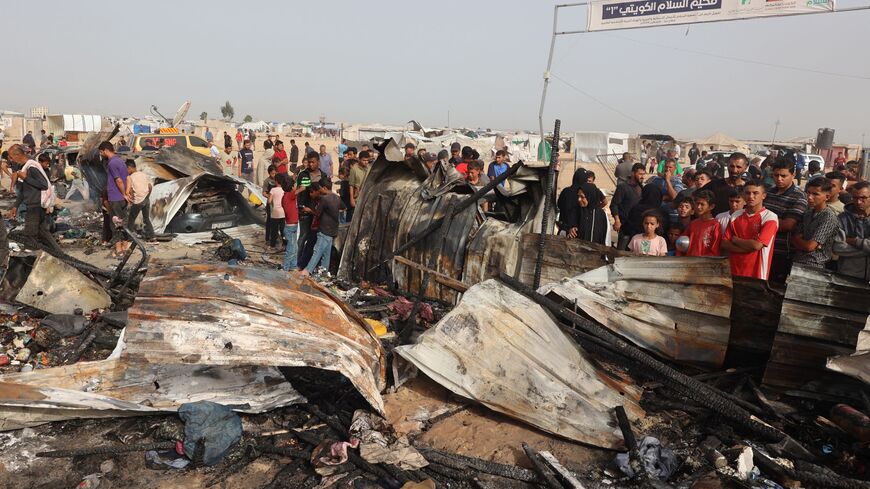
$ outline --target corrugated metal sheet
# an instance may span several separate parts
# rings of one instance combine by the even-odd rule
[[[850,355],[858,349],[859,339],[867,324],[870,307],[870,286],[865,282],[825,271],[794,265],[787,281],[781,316],[770,357],[763,379],[765,385],[799,395],[806,395],[811,397],[828,396],[861,399],[860,391],[863,385],[848,376],[825,369],[829,357]]]
[[[252,224],[222,229],[220,230],[230,237],[244,241],[251,241],[264,236],[265,231],[263,226],[258,224]],[[176,235],[173,241],[188,245],[192,245],[207,242],[212,242],[213,231],[207,231],[196,233],[184,233]]]
[[[173,364],[287,366],[307,366],[340,372],[351,381],[375,410],[382,412],[380,392],[385,386],[384,352],[379,341],[362,317],[311,279],[281,271],[207,264],[180,266],[163,266],[153,263],[142,281],[135,301],[129,312],[127,356],[162,365]]]
[[[175,410],[183,403],[198,400],[212,400],[242,411],[257,412],[302,401],[276,367],[303,366],[335,371],[345,376],[377,412],[384,412],[380,392],[385,386],[385,354],[378,339],[359,315],[311,279],[280,271],[205,264],[172,267],[152,262],[128,315],[125,350],[117,357],[97,362],[86,362],[0,377],[0,430],[65,419],[140,414],[154,410]]]
[[[417,292],[421,278],[420,270],[392,262],[376,267],[390,256],[391,252],[417,236],[433,222],[443,217],[451,205],[460,202],[474,192],[453,168],[436,165],[431,176],[418,161],[390,161],[387,156],[401,158],[397,146],[391,141],[370,169],[361,190],[361,196],[346,238],[338,277],[353,281],[364,279],[380,282],[396,282],[401,290]],[[439,254],[435,270],[459,281],[465,276],[480,278],[481,263],[476,262],[470,274],[464,274],[470,241],[475,240],[481,224],[496,218],[484,216],[478,206],[470,206],[454,217],[450,225],[444,246]],[[511,180],[510,195],[502,194],[511,200],[512,222],[502,221],[502,230],[510,237],[539,224],[542,211],[542,193],[539,170],[523,168]],[[428,265],[431,254],[439,245],[439,232],[431,234],[420,243],[403,253],[405,257],[419,264]],[[456,292],[431,280],[425,296],[451,302],[456,300]],[[494,223],[490,229],[499,227]]]
[[[615,406],[624,405],[630,416],[635,419],[645,414],[636,402],[640,394],[636,387],[607,376],[584,357],[584,352],[562,332],[552,316],[539,305],[496,280],[488,280],[472,287],[464,294],[460,303],[435,326],[420,336],[416,344],[398,347],[395,351],[431,378],[456,394],[475,400],[494,410],[523,421],[545,431],[585,443],[608,448],[619,448],[623,442],[612,411]]]
[[[598,322],[641,347],[678,362],[716,368],[723,364],[729,340],[732,293],[730,269],[727,259],[682,257],[620,257],[612,264],[560,282],[541,286],[540,293],[554,294],[573,304]]]
[[[229,406],[238,411],[255,413],[305,401],[275,367],[219,367],[199,365],[155,365],[116,358],[94,362],[86,362],[0,377],[0,431],[16,429],[51,422],[71,419],[131,416],[177,410],[183,403],[206,400]]]
[[[633,255],[629,252],[621,251],[611,246],[606,246],[583,240],[567,238],[566,236],[548,235],[545,240],[541,277],[541,284],[556,283],[567,277],[573,277],[614,262],[617,257]],[[521,237],[519,267],[517,278],[527,285],[532,285],[537,256],[539,233],[524,233]]]

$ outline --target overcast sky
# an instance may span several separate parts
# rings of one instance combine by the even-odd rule
[[[152,103],[169,117],[184,100],[192,100],[191,119],[205,111],[216,117],[224,100],[232,101],[238,121],[248,113],[258,120],[316,120],[322,113],[331,121],[402,123],[412,118],[431,126],[450,125],[507,129],[535,129],[552,20],[553,1],[268,1],[160,1],[139,2],[46,0],[42,2],[6,2],[2,29],[5,75],[0,86],[0,109],[28,111],[31,106],[47,105],[52,113],[147,114]],[[835,128],[837,142],[870,143],[870,10],[751,21],[593,33],[559,38],[545,115],[547,128],[559,116],[565,129],[668,133],[688,139],[722,131],[740,138],[770,138],[779,119],[778,139],[814,135],[819,126]],[[561,30],[583,27],[585,7],[562,12]],[[856,5],[858,0],[842,0],[839,5]],[[741,60],[780,65],[776,67]]]

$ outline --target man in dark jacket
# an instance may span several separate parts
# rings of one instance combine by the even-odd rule
[[[852,186],[853,203],[847,205],[844,212],[839,217],[841,232],[833,247],[833,253],[839,256],[837,263],[839,273],[865,280],[870,282],[870,182],[858,182]]]
[[[623,231],[622,228],[628,221],[628,217],[632,209],[637,205],[640,200],[642,188],[646,175],[646,169],[644,163],[634,163],[627,181],[619,183],[617,186],[610,204],[611,215],[614,219],[614,230],[619,233],[617,244],[617,249],[625,249],[632,236]]]
[[[39,155],[40,163],[28,159],[21,145],[16,144],[9,149],[9,158],[14,162],[28,168],[20,170],[18,178],[22,183],[22,188],[10,213],[10,217],[15,217],[20,204],[24,203],[27,209],[23,234],[25,247],[36,249],[40,243],[54,252],[62,251],[50,231],[50,224],[46,210],[43,206],[42,192],[49,189],[50,182],[44,175],[51,159],[47,154]],[[36,165],[41,165],[44,171],[40,171]]]

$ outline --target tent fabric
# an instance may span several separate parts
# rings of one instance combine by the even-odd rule
[[[731,150],[747,152],[750,150],[745,143],[720,132],[718,132],[701,141],[695,141],[699,146],[706,147],[712,146],[718,150]]]
[[[580,162],[586,162],[597,163],[599,155],[621,155],[628,150],[628,145],[629,135],[624,133],[598,132],[575,132],[573,136],[573,144],[575,159]]]

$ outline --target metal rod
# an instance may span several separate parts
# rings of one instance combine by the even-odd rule
[[[555,167],[558,160],[558,144],[560,132],[561,121],[557,119],[554,124],[553,143],[551,150],[551,156],[548,168],[545,192],[544,212],[538,245],[538,252],[535,265],[533,287],[536,291],[540,286],[540,283],[546,238],[550,233],[550,229],[552,225],[551,218],[555,188]]]
[[[539,128],[541,141],[540,145],[544,145],[544,140],[543,117],[546,99],[547,91],[549,83],[556,38],[556,31],[558,15],[559,5],[554,6],[553,24],[550,47],[546,69],[544,73],[544,82],[538,116],[539,122]]]

